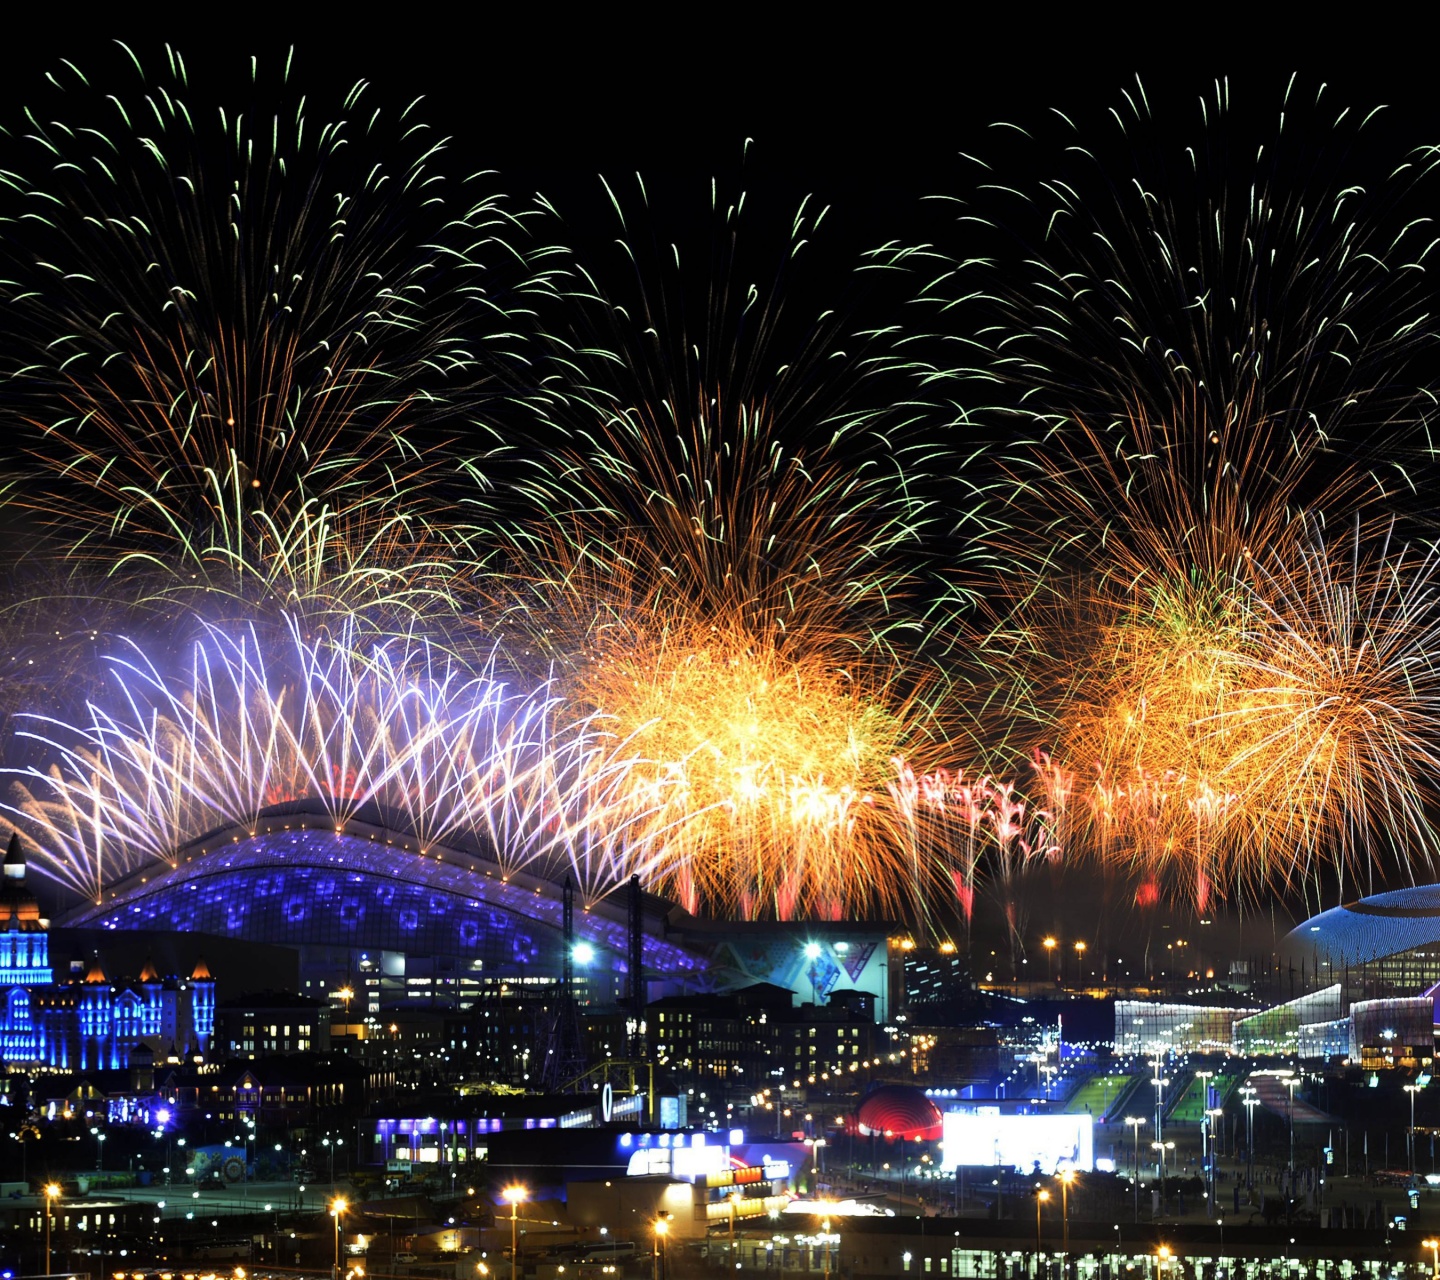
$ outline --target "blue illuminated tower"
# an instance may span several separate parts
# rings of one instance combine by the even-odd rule
[[[3,865],[3,879],[0,883],[0,1055],[8,1062],[51,1062],[46,1028],[33,1005],[34,989],[49,987],[53,979],[48,953],[48,923],[41,915],[38,901],[26,885],[26,861],[17,835],[12,834]]]
[[[3,863],[3,881],[0,885],[0,965],[0,986],[48,986],[54,981],[48,954],[48,922],[41,917],[38,902],[26,884],[26,860],[17,834],[12,834]]]
[[[192,1008],[191,1013],[192,1027],[196,1042],[193,1048],[193,1054],[202,1056],[208,1051],[214,1028],[215,1000],[215,981],[203,957],[199,957],[190,978]]]

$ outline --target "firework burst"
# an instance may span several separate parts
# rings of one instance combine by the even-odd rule
[[[139,579],[133,598],[203,607],[214,620],[223,600],[291,609],[414,616],[413,573],[434,584],[425,559],[435,540],[435,447],[456,435],[517,364],[525,296],[539,286],[523,255],[521,221],[478,182],[448,182],[440,165],[447,142],[420,119],[414,104],[391,118],[358,83],[327,120],[288,88],[289,65],[274,85],[252,63],[250,83],[235,95],[258,108],[240,111],[193,85],[181,54],[169,49],[155,78],[130,54],[137,83],[115,93],[94,85],[67,63],[48,80],[59,99],[35,106],[9,141],[2,179],[8,251],[3,289],[4,374],[27,425],[25,477],[9,487],[6,500],[40,518],[71,564],[90,561],[114,577]]]
[[[615,751],[557,712],[549,692],[517,693],[492,674],[460,675],[420,640],[365,648],[350,635],[308,642],[296,629],[285,652],[249,631],[235,638],[212,627],[183,678],[168,677],[137,649],[113,667],[111,696],[79,725],[36,716],[24,734],[49,761],[19,772],[7,810],[37,850],[43,869],[66,886],[94,898],[111,882],[147,865],[172,864],[186,845],[220,828],[252,829],[260,814],[277,806],[317,806],[337,825],[362,814],[415,838],[419,855],[446,843],[473,850],[509,873],[524,867],[576,875],[586,896],[598,896],[643,864],[624,861],[624,822],[606,825],[608,792],[633,764],[633,751]]]
[[[1431,334],[1420,279],[1431,236],[1399,207],[1435,164],[1428,150],[1375,175],[1362,171],[1349,143],[1374,128],[1374,118],[1332,106],[1323,90],[1308,98],[1293,79],[1280,97],[1277,129],[1252,137],[1231,114],[1228,83],[1200,101],[1200,134],[1186,147],[1138,84],[1106,121],[1119,129],[1118,149],[1084,138],[1084,127],[1056,113],[1063,140],[1016,135],[1045,149],[1035,183],[983,179],[961,223],[996,249],[994,257],[972,252],[935,279],[928,297],[944,301],[951,325],[968,314],[971,362],[950,376],[1001,395],[991,412],[1014,427],[995,459],[1010,494],[994,540],[1002,563],[1012,566],[991,598],[990,630],[976,639],[1006,689],[1002,703],[1077,781],[1067,849],[1091,849],[1148,881],[1165,881],[1203,908],[1229,884],[1288,878],[1281,864],[1344,863],[1355,841],[1342,830],[1374,827],[1356,789],[1328,792],[1324,821],[1278,824],[1270,799],[1289,794],[1302,809],[1317,790],[1303,758],[1262,727],[1274,697],[1255,665],[1274,660],[1254,637],[1273,626],[1277,608],[1260,579],[1310,574],[1309,528],[1356,512],[1365,529],[1384,522],[1384,508],[1416,491],[1416,465],[1428,455],[1426,374],[1417,359]],[[1410,774],[1397,758],[1389,771],[1391,812],[1415,819],[1424,807],[1417,790],[1402,804],[1397,789]],[[1319,150],[1321,163],[1294,163]]]

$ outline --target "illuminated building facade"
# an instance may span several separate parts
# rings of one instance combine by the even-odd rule
[[[129,1068],[131,1052],[143,1043],[151,1056],[204,1056],[213,1032],[215,982],[202,960],[188,979],[163,979],[148,961],[135,981],[117,985],[110,982],[98,957],[71,981],[55,983],[49,953],[49,921],[41,916],[37,900],[26,884],[26,862],[17,837],[12,837],[5,859],[3,884],[0,888],[0,1038],[0,1051],[7,1065],[67,1071]]]
[[[1227,1053],[1232,1051],[1237,1021],[1257,1012],[1256,1010],[1212,1006],[1134,1001],[1117,1001],[1115,1005],[1114,1049],[1117,1054],[1141,1054],[1158,1051],[1177,1053]]]
[[[1297,962],[1330,981],[1341,981],[1347,998],[1357,1000],[1415,995],[1440,983],[1440,885],[1431,884],[1389,891],[1326,910],[1296,926],[1284,940],[1283,949]]]
[[[180,849],[174,867],[151,867],[107,887],[101,902],[88,902],[66,915],[64,925],[79,928],[197,933],[294,948],[300,955],[300,993],[330,1003],[333,1024],[343,991],[345,1022],[383,1021],[382,1011],[408,1002],[434,1008],[479,1009],[492,999],[548,998],[561,977],[565,949],[563,888],[541,876],[506,870],[473,854],[433,847],[424,856],[402,835],[367,824],[287,811]],[[649,1000],[701,990],[726,992],[767,981],[821,1006],[835,993],[854,990],[873,996],[875,1020],[885,1021],[890,1009],[890,927],[876,922],[738,922],[689,918],[669,902],[645,893],[640,914],[644,999]],[[624,888],[574,911],[574,942],[587,956],[575,963],[574,989],[582,1002],[630,1003],[630,918]]]
[[[1299,1051],[1301,1028],[1313,1024],[1331,1023],[1342,1018],[1343,996],[1340,984],[1336,983],[1323,989],[1238,1020],[1235,1024],[1235,1051],[1244,1054],[1272,1054],[1291,1055]]]

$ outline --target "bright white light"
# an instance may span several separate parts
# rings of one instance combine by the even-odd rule
[[[581,942],[575,945],[572,954],[574,960],[577,964],[586,965],[592,963],[595,957],[594,948],[589,943]]]

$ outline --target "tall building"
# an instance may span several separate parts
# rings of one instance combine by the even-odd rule
[[[5,1065],[65,1071],[128,1068],[132,1051],[143,1043],[152,1058],[204,1056],[213,1032],[215,982],[202,959],[188,978],[162,978],[148,960],[137,979],[117,984],[110,981],[98,956],[72,970],[69,981],[55,982],[49,952],[49,925],[26,881],[26,861],[17,836],[12,836],[5,856],[0,894],[0,1053]]]

